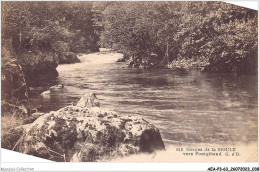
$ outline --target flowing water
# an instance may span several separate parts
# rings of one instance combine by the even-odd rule
[[[101,107],[108,108],[113,110],[123,115],[139,115],[154,125],[160,130],[164,142],[168,144],[197,143],[197,144],[206,143],[230,144],[239,142],[248,143],[257,141],[258,118],[257,111],[258,107],[257,103],[257,76],[252,76],[230,75],[208,74],[199,71],[177,72],[169,69],[154,69],[148,70],[127,68],[124,63],[115,63],[118,58],[122,57],[122,54],[111,52],[107,50],[100,51],[102,52],[78,56],[82,63],[59,65],[57,69],[59,73],[59,77],[51,81],[37,81],[42,87],[35,87],[30,90],[31,102],[41,107],[39,109],[45,112],[59,109],[67,105],[75,104],[82,96],[90,90],[96,93],[101,103]],[[49,95],[40,96],[40,93],[47,89],[47,87],[55,84],[63,84],[64,88],[56,91],[52,91]]]

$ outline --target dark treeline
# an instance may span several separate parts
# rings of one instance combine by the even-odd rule
[[[252,74],[257,72],[257,11],[226,3],[222,2],[111,2],[106,4],[105,10],[103,12],[102,24],[104,29],[102,33],[100,42],[102,46],[109,47],[124,53],[126,59],[131,59],[131,65],[139,67],[156,67],[179,68],[205,67],[206,71],[216,72]]]
[[[3,58],[16,58],[24,71],[26,78],[54,76],[57,76],[56,68],[58,64],[65,63],[79,62],[75,53],[86,53],[96,51],[98,51],[97,41],[99,39],[95,32],[94,19],[95,14],[92,10],[92,3],[86,2],[2,2],[2,49],[11,50],[16,57],[7,57],[7,55],[2,53]]]
[[[16,97],[24,97],[25,83],[31,79],[56,77],[58,74],[56,70],[57,64],[79,62],[76,53],[86,53],[98,51],[100,47],[111,48],[124,54],[124,60],[129,60],[130,66],[146,68],[176,68],[187,69],[196,67],[211,72],[253,74],[257,73],[257,38],[258,34],[257,11],[222,2],[111,2],[3,2],[1,7],[2,57],[1,63],[2,75],[2,96],[9,97],[19,93]]]
[[[57,155],[62,155],[62,160],[81,161],[92,161],[109,159],[116,155],[123,156],[140,152],[148,153],[155,149],[164,149],[164,145],[159,132],[146,121],[131,117],[127,119],[104,111],[92,114],[88,109],[86,114],[84,108],[99,106],[99,102],[94,94],[83,97],[78,104],[84,104],[84,107],[68,107],[60,111],[48,114],[34,113],[42,110],[40,105],[35,105],[31,102],[29,89],[43,91],[50,96],[52,83],[58,75],[56,68],[59,64],[79,62],[77,53],[87,53],[99,51],[99,47],[109,48],[124,54],[122,61],[128,61],[130,66],[142,68],[163,68],[186,69],[195,68],[202,69],[207,72],[247,74],[257,74],[257,68],[258,32],[257,11],[221,2],[170,1],[164,2],[116,2],[112,1],[104,2],[76,1],[72,2],[52,1],[25,2],[3,1],[1,5],[1,49],[1,144],[3,148],[15,150],[45,158],[60,161]],[[43,125],[25,125],[33,122],[43,114]],[[49,103],[59,103],[55,97],[49,97]],[[250,99],[254,98],[245,90],[245,95]],[[53,88],[63,89],[63,85],[59,85]],[[72,114],[76,116],[72,120],[68,117]],[[109,123],[100,118],[111,119]],[[101,125],[107,126],[100,132]],[[249,107],[248,101],[243,101]],[[55,124],[50,127],[50,121]],[[82,129],[82,123],[87,124]],[[138,131],[139,135],[131,131]],[[225,98],[232,99],[230,95]],[[159,106],[154,108],[160,110]],[[240,105],[235,107],[241,109]],[[201,106],[196,104],[196,108]]]
[[[220,72],[255,73],[257,68],[256,64],[257,56],[257,11],[222,2],[2,2],[2,48],[8,50],[12,51],[24,71],[27,78],[34,77],[39,77],[42,73],[44,77],[57,75],[56,68],[59,63],[71,63],[79,61],[74,53],[85,53],[97,51],[99,46],[111,48],[124,53],[126,59],[132,58],[131,64],[138,67],[169,67],[167,68],[182,67],[187,68],[197,66],[206,66],[207,71]],[[3,58],[8,56],[2,53]]]
[[[58,76],[56,68],[59,64],[80,62],[77,57],[77,53],[86,53],[99,51],[98,41],[99,39],[99,28],[95,24],[95,19],[98,14],[93,11],[93,3],[89,2],[52,2],[1,2],[1,30],[2,34],[1,41],[2,45],[1,60],[1,68],[2,74],[1,78],[2,88],[2,101],[8,102],[12,104],[20,104],[20,102],[28,104],[28,97],[27,88],[41,80],[45,81]]]

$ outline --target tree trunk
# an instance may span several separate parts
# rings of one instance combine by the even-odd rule
[[[166,46],[166,50],[163,62],[164,67],[166,65],[168,65],[169,61],[169,35],[167,38]]]

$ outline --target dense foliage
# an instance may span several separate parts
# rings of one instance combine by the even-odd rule
[[[9,2],[1,2],[1,31],[2,35],[1,40],[2,45],[1,60],[1,81],[2,115],[6,112],[13,112],[25,106],[27,110],[31,110],[27,91],[28,87],[41,80],[46,81],[58,75],[56,68],[59,64],[80,62],[76,53],[86,53],[98,51],[98,35],[96,31],[94,22],[95,14],[92,10],[93,6],[92,2]]]
[[[195,65],[198,67],[205,67],[206,70],[215,72],[256,73],[257,69],[257,11],[245,8],[222,2],[111,2],[106,4],[102,15],[102,19],[101,23],[104,29],[101,35],[100,45],[125,53],[125,58],[131,58],[133,65],[141,67],[192,67]]]
[[[15,52],[18,61],[22,66],[27,77],[37,77],[41,75],[48,76],[53,76],[57,75],[56,68],[59,63],[69,63],[74,61],[69,58],[74,58],[76,63],[78,59],[72,55],[72,52],[77,53],[81,53],[94,51],[98,51],[97,40],[98,38],[95,34],[93,20],[92,3],[84,2],[2,2],[2,42],[5,42],[11,40],[12,47]],[[1,47],[4,49],[8,47]]]
[[[217,72],[256,73],[257,69],[257,16],[257,11],[222,2],[125,2],[111,2],[2,2],[2,24],[1,28],[2,36],[2,43],[7,42],[11,42],[11,44],[2,44],[3,49],[12,49],[12,53],[2,53],[2,57],[8,54],[16,54],[9,59],[15,58],[22,67],[27,78],[37,78],[41,76],[45,77],[49,76],[53,77],[58,75],[56,68],[59,63],[68,63],[79,62],[75,53],[85,53],[97,51],[99,46],[111,48],[120,52],[124,53],[126,59],[131,59],[131,65],[139,67],[155,67],[184,68],[201,67],[208,71]],[[11,48],[5,47],[5,45],[11,46]]]

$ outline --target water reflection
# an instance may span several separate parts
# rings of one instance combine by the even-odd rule
[[[140,115],[157,126],[162,134],[164,141],[174,143],[229,143],[257,141],[257,76],[251,76],[206,74],[198,71],[182,72],[177,72],[170,70],[151,70],[127,69],[123,63],[113,63],[123,55],[116,53],[103,52],[80,56],[81,63],[77,64],[64,65],[58,66],[59,76],[55,81],[43,82],[45,87],[37,91],[33,90],[30,93],[32,102],[36,105],[41,105],[41,111],[47,111],[56,110],[67,105],[75,104],[81,96],[90,90],[96,92],[99,99],[101,99],[101,106],[112,109],[122,114]],[[44,98],[38,94],[42,91],[44,91],[50,84],[65,84],[64,90],[52,92],[48,98]]]

